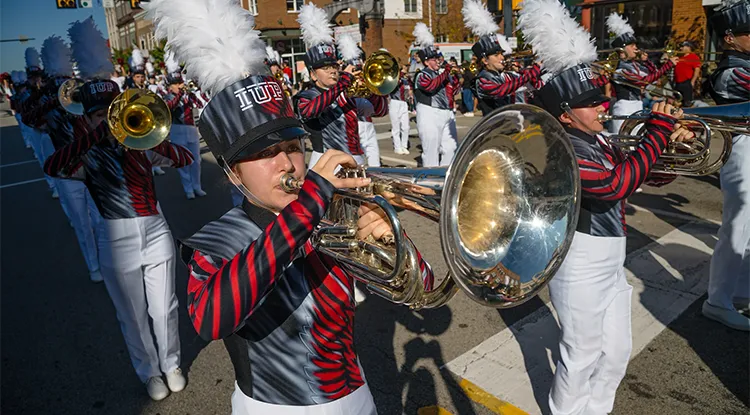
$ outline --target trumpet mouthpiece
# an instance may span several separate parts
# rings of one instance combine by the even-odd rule
[[[297,179],[291,174],[286,173],[282,176],[280,180],[280,186],[282,190],[288,193],[293,193],[299,190],[304,182],[305,181]]]

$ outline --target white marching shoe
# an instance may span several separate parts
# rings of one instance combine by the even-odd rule
[[[146,383],[146,388],[148,393],[152,400],[156,401],[160,401],[166,398],[169,394],[169,390],[165,384],[160,376],[155,376],[148,379]]]
[[[723,324],[733,329],[744,331],[750,331],[750,318],[743,315],[736,310],[717,307],[709,304],[707,300],[703,303],[702,313],[705,317]]]
[[[167,384],[169,388],[173,392],[179,392],[183,390],[186,385],[186,380],[180,368],[178,368],[173,371],[167,374],[166,373]]]
[[[195,189],[194,192],[195,195],[199,197],[203,197],[206,196],[207,193],[201,189]]]
[[[90,278],[91,282],[98,283],[103,282],[103,278],[99,270],[95,270],[90,272]]]

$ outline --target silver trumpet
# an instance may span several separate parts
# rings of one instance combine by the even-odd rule
[[[338,189],[321,225],[313,232],[312,243],[316,250],[334,258],[357,279],[365,283],[370,291],[392,302],[407,305],[413,309],[439,307],[448,302],[460,288],[474,300],[484,305],[499,308],[514,307],[535,296],[552,277],[564,259],[576,228],[580,202],[580,183],[577,163],[567,134],[553,117],[539,108],[528,105],[510,105],[497,110],[476,124],[461,143],[450,166],[431,168],[345,168],[338,173],[346,177],[368,177],[373,180],[366,188]],[[407,210],[437,222],[443,256],[450,273],[432,290],[425,290],[416,247],[408,240],[398,215],[397,210]],[[357,210],[362,203],[373,203],[384,211],[393,229],[393,236],[382,241],[357,239]],[[288,192],[296,192],[303,183],[288,175],[281,178],[281,186]]]
[[[679,122],[695,132],[695,140],[691,142],[678,142],[670,143],[652,169],[652,173],[691,176],[703,176],[715,173],[723,166],[732,151],[732,134],[750,134],[750,102],[744,103],[682,109],[685,115]],[[645,120],[649,118],[647,110],[628,116],[617,116],[602,114],[598,118],[602,122],[616,119],[625,120],[618,133],[609,137],[612,142],[617,145],[626,153],[635,150],[639,144],[644,132],[643,128]]]

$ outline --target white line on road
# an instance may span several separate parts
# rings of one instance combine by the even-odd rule
[[[705,243],[715,244],[716,226],[696,223],[690,223],[680,228],[673,230],[656,241],[628,255],[625,263],[628,282],[635,288],[632,307],[633,359],[651,341],[696,300],[706,292],[708,270],[712,248]],[[559,329],[554,308],[549,304],[541,308],[448,363],[446,367],[455,374],[475,384],[487,392],[532,414],[542,414],[538,400],[544,408],[553,376],[554,368],[553,354],[557,356]]]
[[[32,160],[29,160],[21,162],[11,163],[3,165],[0,165],[0,168],[6,167],[10,167],[20,165],[26,164],[38,161],[35,159]]]
[[[32,183],[47,180],[44,178],[38,178],[40,179],[36,179],[19,182],[4,185],[0,185],[0,189],[11,187],[13,187]]]

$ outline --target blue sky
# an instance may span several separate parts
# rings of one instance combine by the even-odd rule
[[[14,42],[0,42],[0,72],[8,72],[12,70],[23,70],[25,66],[24,52],[27,47],[36,47],[40,52],[43,41],[51,35],[58,35],[68,42],[67,31],[70,23],[79,20],[83,20],[93,15],[96,23],[103,36],[107,38],[106,22],[101,0],[95,0],[93,8],[79,9],[57,9],[55,0],[1,0],[0,5],[0,37],[4,39],[17,38],[21,35],[37,39],[26,43]]]

